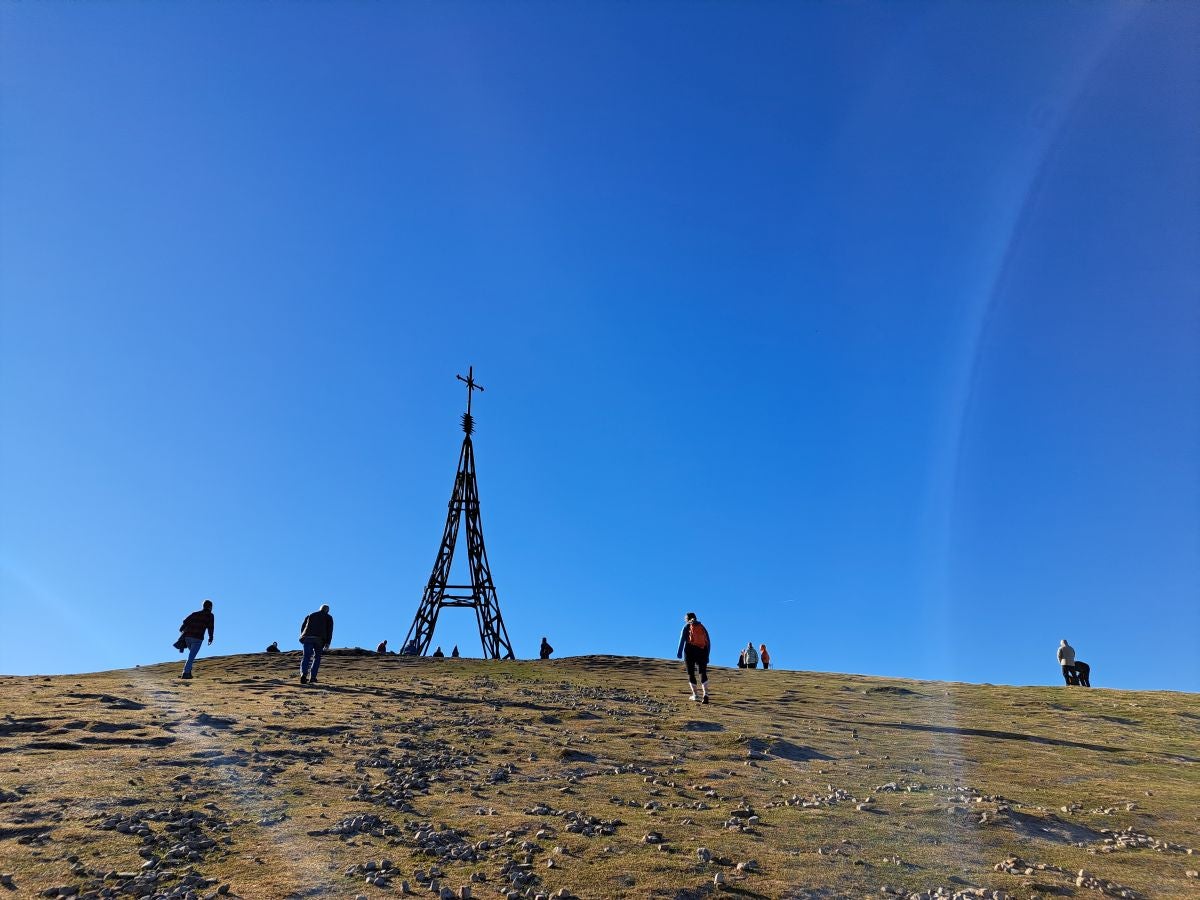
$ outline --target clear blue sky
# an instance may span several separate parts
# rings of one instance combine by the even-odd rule
[[[453,376],[472,364],[482,384],[476,442],[485,535],[505,619],[520,655],[532,656],[543,633],[562,655],[602,652],[672,657],[684,611],[695,609],[713,632],[715,663],[732,664],[745,641],[767,642],[780,667],[1006,683],[1057,683],[1057,640],[1069,637],[1101,686],[1200,689],[1200,85],[1195,68],[1200,5],[1184,3],[78,3],[6,3],[0,22],[0,673],[86,671],[178,658],[170,645],[183,614],[214,598],[219,653],[294,646],[300,618],[323,601],[332,604],[339,645],[398,644],[408,630],[438,545],[458,452],[463,391]],[[479,654],[471,612],[446,611],[436,642]]]

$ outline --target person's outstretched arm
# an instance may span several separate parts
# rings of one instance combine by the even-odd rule
[[[686,624],[682,630],[677,651],[677,658],[682,658],[688,634],[688,627]]]

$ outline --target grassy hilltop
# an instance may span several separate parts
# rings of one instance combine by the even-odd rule
[[[397,897],[405,886],[416,897],[883,897],[1200,897],[1200,702],[1189,694],[951,684],[797,672],[712,670],[713,704],[689,703],[681,664],[622,657],[586,657],[547,662],[434,661],[334,653],[323,661],[320,686],[298,684],[296,653],[199,658],[193,682],[180,681],[178,663],[79,676],[0,678],[0,873],[0,897],[85,896]]]

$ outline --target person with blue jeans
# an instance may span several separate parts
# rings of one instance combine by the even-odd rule
[[[318,611],[309,614],[304,620],[301,628],[300,641],[303,647],[300,680],[301,684],[316,683],[322,654],[331,645],[334,623],[327,604],[323,604]]]
[[[184,679],[191,679],[193,664],[202,644],[205,633],[207,630],[209,646],[213,642],[215,620],[212,610],[213,604],[211,599],[204,599],[202,609],[193,612],[187,616],[180,627],[181,637],[186,647],[188,654],[183,671],[180,677]]]

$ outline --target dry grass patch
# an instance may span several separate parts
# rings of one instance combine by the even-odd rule
[[[12,876],[10,894],[31,897],[56,888],[93,896],[240,896],[249,898],[399,896],[404,881],[416,896],[432,896],[429,883],[475,896],[690,897],[878,897],[885,886],[896,896],[973,895],[1195,897],[1200,799],[1200,714],[1193,694],[941,684],[813,673],[713,670],[714,703],[690,704],[678,665],[652,660],[596,656],[549,662],[433,661],[334,653],[325,660],[319,686],[298,685],[295,654],[201,658],[193,682],[179,681],[177,663],[82,676],[0,678],[6,713],[0,725],[0,868]]]

